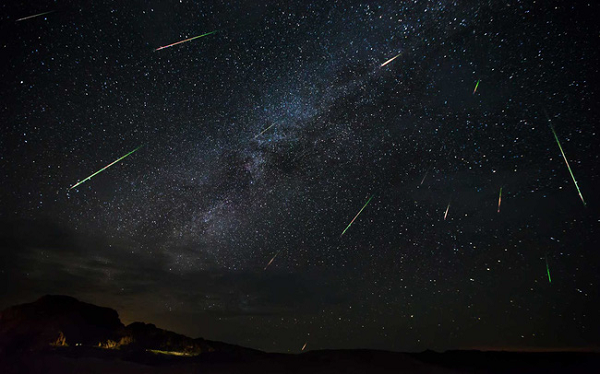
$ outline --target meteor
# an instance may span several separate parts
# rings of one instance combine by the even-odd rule
[[[275,125],[275,123],[269,126],[254,137],[255,140],[258,136],[259,136],[266,132],[268,130]]]
[[[548,262],[547,258],[546,257],[546,262],[547,272],[549,283],[551,283],[551,279],[550,274]]]
[[[280,252],[281,250],[277,252],[268,263],[265,267],[264,270],[265,270],[269,267],[276,257]]]
[[[301,350],[304,351],[305,347],[306,349],[307,343],[307,341],[303,346]]]
[[[50,11],[42,13],[29,16],[17,19],[15,22],[23,21],[26,20],[42,16],[55,12],[54,10],[52,11]]]
[[[107,169],[116,163],[122,160],[130,155],[135,152],[143,146],[144,145],[141,145],[137,147],[137,148],[118,159],[109,164],[86,178],[78,182],[69,188],[69,190],[70,190],[89,180],[93,177]]]
[[[498,202],[498,208],[497,212],[500,213],[501,200],[502,192],[502,187],[500,187],[499,197]]]
[[[399,54],[383,63],[383,64],[380,65],[380,67],[384,67],[386,65],[390,63],[394,60],[401,55],[401,53]]]
[[[180,44],[194,40],[205,36],[213,34],[217,32],[217,30],[215,30],[210,32],[194,37],[190,38],[177,42],[167,45],[160,47],[154,50],[155,52],[160,50],[164,49]]]
[[[374,195],[372,195],[368,200],[357,214],[343,231],[340,236],[340,237],[344,235],[345,233],[356,219],[370,202]]]
[[[449,203],[445,212],[444,216],[444,220],[446,220],[448,213],[450,205],[450,203]]]
[[[427,170],[420,184],[421,185],[423,184],[426,177],[428,173],[432,166],[430,166]]]
[[[478,80],[473,91],[473,94],[475,94],[478,88],[480,81],[481,80]]]
[[[550,124],[550,127],[552,131],[559,148],[567,166],[569,172],[571,176],[577,190],[580,198],[584,206],[586,206],[586,203],[583,197],[577,182],[575,178],[569,163],[566,157],[558,138],[556,133],[548,116],[548,120]]]

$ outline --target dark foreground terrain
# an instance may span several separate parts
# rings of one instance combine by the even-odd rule
[[[269,353],[200,338],[195,339],[158,328],[154,325],[136,322],[126,326],[121,323],[116,311],[86,303],[64,296],[45,296],[35,302],[11,307],[0,313],[0,373],[185,373],[452,373],[600,373],[600,353],[568,352],[536,353],[463,351],[407,353],[367,350],[332,350],[312,351],[297,355]]]
[[[97,348],[57,348],[50,351],[8,356],[0,356],[0,373],[125,373],[129,374],[144,373],[433,373],[600,373],[600,355],[587,353],[530,353],[459,351],[440,353],[429,352],[414,354],[367,350],[337,350],[313,351],[298,355],[288,355],[257,352],[250,355],[225,354],[213,352],[193,357],[177,357],[148,352],[130,352],[118,350],[104,350]]]

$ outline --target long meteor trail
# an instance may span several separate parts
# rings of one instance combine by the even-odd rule
[[[576,180],[573,173],[569,163],[566,157],[559,140],[550,120],[548,116],[548,120],[555,139],[557,143],[563,157],[576,188],[578,192],[580,198],[584,206],[586,206],[586,203]]]
[[[547,258],[546,257],[546,262],[547,272],[549,283],[551,283],[551,279],[550,274],[548,262]]]
[[[352,220],[348,225],[343,231],[340,236],[340,237],[344,235],[345,233],[353,223],[356,219],[361,213],[369,203],[374,196],[373,194],[364,205],[361,209]]]
[[[70,190],[89,180],[93,177],[107,169],[113,165],[127,157],[142,147],[144,145],[140,145],[135,149],[131,151],[125,155],[109,164],[86,178],[78,182],[69,188],[69,190]]]
[[[264,133],[276,124],[277,123],[273,123],[273,124],[269,126],[263,130],[253,138],[257,139],[256,138]]]
[[[420,184],[421,185],[423,184],[426,177],[428,173],[432,166],[430,166],[427,170]]]
[[[384,67],[386,65],[390,63],[394,60],[401,55],[401,53],[388,60],[382,64],[381,63],[380,67]]]
[[[180,41],[167,45],[160,47],[154,50],[155,52],[160,50],[164,49],[180,44],[194,40],[205,36],[213,34],[217,32],[217,30],[215,30],[201,35],[190,38]]]
[[[15,22],[23,21],[26,20],[42,16],[55,12],[54,10],[52,11],[50,11],[33,15],[17,19]]]

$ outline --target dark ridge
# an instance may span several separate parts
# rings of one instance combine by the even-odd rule
[[[5,351],[38,350],[47,348],[52,344],[58,345],[73,344],[91,345],[118,338],[119,332],[124,327],[115,310],[81,302],[72,297],[57,295],[46,295],[34,302],[19,305],[8,308],[0,313],[0,352]]]
[[[135,322],[125,327],[121,322],[115,310],[79,301],[73,297],[58,295],[46,295],[34,302],[10,307],[0,313],[0,353],[18,352],[45,351],[57,348],[75,347],[113,349],[137,352],[156,351],[169,355],[194,356],[211,352],[224,352],[228,354],[242,356],[250,352],[255,353],[259,351],[220,342],[207,341],[201,338],[195,339],[159,328],[154,325],[141,322]]]
[[[124,327],[115,310],[82,302],[69,296],[47,295],[34,302],[10,307],[0,313],[0,373],[57,373],[74,372],[97,373],[229,373],[233,372],[256,373],[428,373],[436,374],[465,373],[583,373],[600,372],[600,354],[580,352],[528,352],[450,351],[439,353],[429,350],[419,353],[405,353],[363,349],[309,351],[299,355],[267,353],[239,346],[199,338],[195,339],[159,328],[152,324],[136,322]]]

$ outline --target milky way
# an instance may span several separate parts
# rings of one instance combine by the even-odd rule
[[[78,4],[28,3],[1,5],[2,87],[0,158],[1,282],[10,286],[0,292],[0,306],[29,301],[46,293],[65,294],[118,309],[124,321],[143,320],[177,332],[274,351],[328,348],[375,348],[399,350],[474,348],[598,347],[598,213],[598,72],[594,6],[582,2],[491,1],[471,2],[445,1],[295,1],[237,2],[221,6],[210,2],[142,2]],[[583,206],[552,134],[555,129],[588,207]],[[142,148],[74,189],[68,187],[142,144]],[[340,236],[354,216],[352,226]]]

